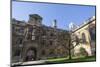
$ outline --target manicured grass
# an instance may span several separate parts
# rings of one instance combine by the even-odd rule
[[[67,58],[69,57],[65,58],[61,58],[53,59],[49,59],[46,61],[52,61],[50,62],[55,61],[61,61],[69,59]]]
[[[15,65],[11,67],[24,66],[35,65],[39,65],[52,64],[57,64],[66,63],[70,63],[83,62],[91,62],[96,61],[96,57],[94,56],[90,56],[88,57],[79,57],[81,58],[77,57],[73,57],[73,59],[68,59],[68,57],[66,58],[55,58],[57,59],[49,58],[49,59],[44,62],[46,63],[33,64],[19,65],[21,64],[17,65]]]
[[[88,57],[84,57],[71,59],[65,58],[52,59],[49,59],[45,62],[49,64],[58,63],[69,63],[82,62],[87,62],[96,61],[96,60],[95,56],[92,56]]]

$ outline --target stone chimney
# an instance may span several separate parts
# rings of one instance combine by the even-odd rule
[[[57,20],[55,19],[52,24],[53,27],[56,28],[57,28]]]

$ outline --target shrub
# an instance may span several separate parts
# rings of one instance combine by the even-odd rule
[[[86,56],[84,57],[88,56],[88,54],[86,50],[84,49],[86,48],[81,47],[80,50],[80,55],[82,56]]]

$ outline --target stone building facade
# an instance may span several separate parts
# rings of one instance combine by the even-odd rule
[[[80,40],[79,46],[78,44],[74,49],[74,54],[76,54],[80,53],[80,48],[84,48],[88,54],[88,56],[91,56],[96,55],[96,19],[94,15],[93,17],[89,18],[86,22],[77,28],[73,31],[72,32],[72,36],[78,37]],[[76,42],[73,42],[74,45]]]
[[[30,14],[29,16],[29,20],[28,22],[16,20],[17,19],[12,19],[12,62],[28,61],[41,60],[43,60],[49,58],[65,57],[69,56],[68,55],[68,50],[65,48],[68,48],[69,40],[69,34],[67,30],[58,29],[57,26],[57,22],[58,21],[54,20],[54,26],[52,27],[43,25],[42,22],[43,18],[37,14]]]

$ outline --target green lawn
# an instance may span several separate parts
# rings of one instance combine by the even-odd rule
[[[71,63],[75,62],[73,63],[78,62],[87,62],[96,61],[96,60],[95,56],[91,56],[89,57],[82,57],[78,58],[68,59],[68,57],[66,58],[61,58],[53,59],[49,59],[45,62],[49,64],[56,63]]]
[[[55,61],[61,61],[69,59],[67,58],[69,57],[65,58],[61,58],[53,59],[49,59],[46,61],[52,61],[50,62]]]

